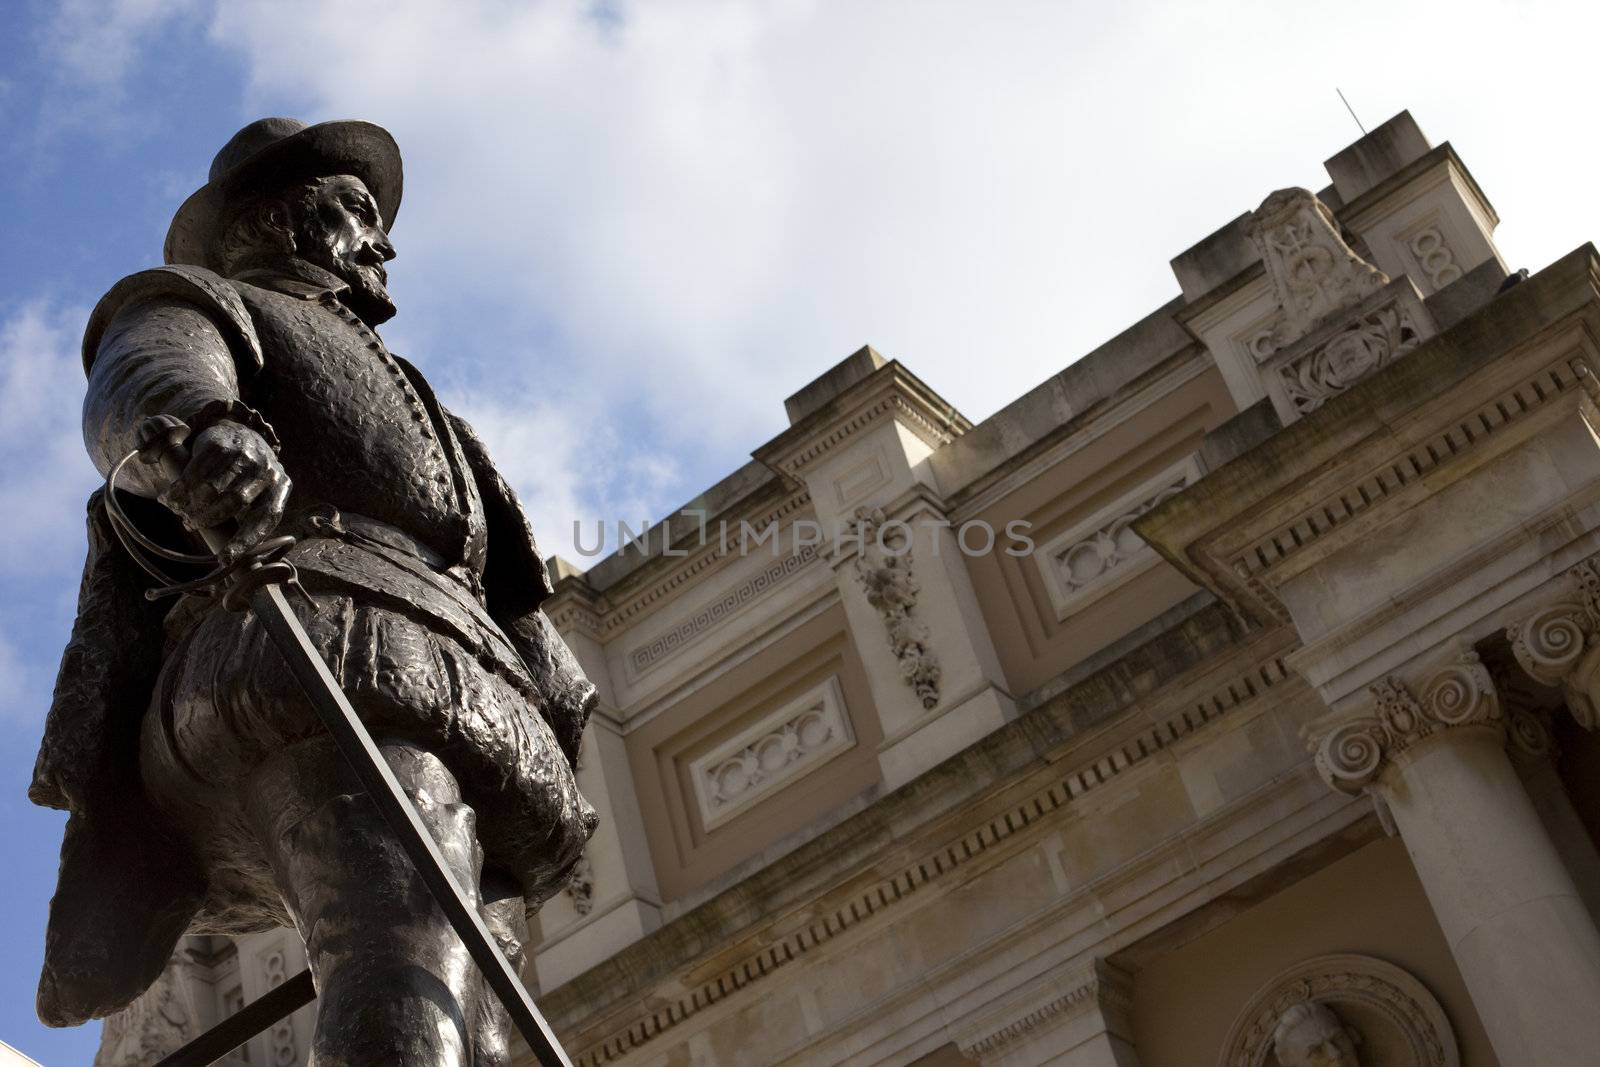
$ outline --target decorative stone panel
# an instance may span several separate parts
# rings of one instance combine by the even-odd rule
[[[1355,253],[1346,242],[1332,213],[1317,197],[1303,188],[1287,188],[1272,193],[1252,215],[1246,231],[1260,252],[1278,299],[1278,317],[1270,339],[1273,348],[1282,348],[1309,334],[1322,321],[1362,302],[1389,282],[1389,277]]]
[[[837,675],[780,707],[690,763],[689,771],[704,828],[709,831],[778,789],[814,771],[855,744]]]
[[[1266,389],[1285,424],[1311,413],[1369,375],[1394,362],[1436,332],[1434,323],[1410,279],[1403,276],[1290,346],[1275,349],[1260,365]]]
[[[1251,702],[1292,679],[1277,651],[1224,678],[1213,678],[1200,693],[1184,691],[1148,709],[1152,724],[1100,751],[1088,754],[1058,778],[1016,801],[975,828],[966,829],[850,894],[803,923],[768,938],[752,940],[748,954],[731,956],[718,968],[695,975],[698,984],[676,988],[670,998],[639,1001],[637,1010],[618,1017],[606,1032],[573,1055],[574,1067],[604,1067],[634,1053],[704,1011],[775,974],[831,940],[919,898],[917,894],[926,887],[948,884],[976,858],[1084,797],[1104,789],[1128,771],[1145,766],[1170,747],[1249,706]],[[1124,709],[1137,703],[1130,694]],[[1278,648],[1271,637],[1263,643]]]
[[[1195,454],[1166,469],[1077,524],[1037,546],[1035,557],[1058,620],[1076,613],[1158,561],[1160,556],[1132,529],[1133,521],[1198,480],[1203,471]]]
[[[277,1021],[269,1028],[266,1040],[269,1060],[272,1067],[295,1067],[300,1061],[292,1018],[284,1018]],[[292,961],[285,945],[279,943],[268,947],[258,955],[264,993],[281,985],[291,977],[290,968],[296,961]]]
[[[1403,355],[1436,331],[1414,283],[1404,277],[1394,280],[1352,250],[1331,211],[1307,190],[1294,188],[1273,192],[1253,215],[1246,229],[1261,253],[1276,301],[1276,312],[1239,339],[1259,367],[1265,389],[1285,424],[1308,414],[1355,383]],[[1421,224],[1406,236],[1410,252],[1434,290],[1462,273],[1441,231]]]
[[[1396,240],[1405,251],[1415,268],[1422,288],[1429,293],[1436,292],[1463,276],[1464,271],[1437,211],[1395,236]]]

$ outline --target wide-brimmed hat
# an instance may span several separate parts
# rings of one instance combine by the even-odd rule
[[[375,199],[386,227],[392,227],[402,194],[402,164],[397,144],[385,128],[359,120],[331,121],[309,126],[292,118],[263,118],[244,127],[218,152],[211,165],[208,182],[185,201],[174,216],[165,241],[164,257],[167,264],[190,264],[220,270],[222,228],[228,224],[230,212],[249,196],[307,179],[348,173],[361,179]]]

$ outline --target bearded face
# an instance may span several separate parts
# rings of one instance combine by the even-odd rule
[[[374,199],[361,180],[348,174],[316,180],[307,186],[294,209],[294,244],[296,256],[333,274],[352,288],[347,303],[365,321],[374,326],[392,317],[396,310],[386,288],[387,274],[383,264],[396,256]]]
[[[1289,1008],[1280,1019],[1274,1035],[1274,1050],[1279,1063],[1285,1067],[1360,1067],[1354,1035],[1330,1009],[1315,1003],[1302,1003]]]

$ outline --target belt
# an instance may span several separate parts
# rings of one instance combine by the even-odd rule
[[[311,536],[333,536],[358,543],[364,541],[404,553],[423,563],[432,570],[455,580],[481,601],[484,595],[480,574],[463,563],[452,563],[437,551],[412,535],[391,524],[364,516],[324,506],[306,512],[301,524]]]

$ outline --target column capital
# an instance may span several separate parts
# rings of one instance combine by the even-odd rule
[[[1566,692],[1568,709],[1579,724],[1590,731],[1600,725],[1600,627],[1600,557],[1591,557],[1571,567],[1559,599],[1535,610],[1506,627],[1506,634],[1517,662],[1528,675],[1543,685],[1560,687]]]
[[[1351,794],[1360,794],[1378,782],[1385,772],[1417,745],[1446,734],[1487,733],[1504,738],[1504,719],[1494,682],[1476,652],[1468,650],[1453,662],[1433,672],[1422,685],[1420,699],[1402,679],[1391,675],[1369,687],[1372,703],[1368,711],[1314,728],[1310,740],[1318,773],[1334,789]]]

